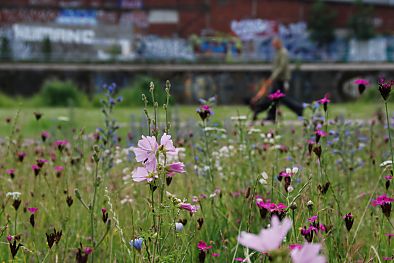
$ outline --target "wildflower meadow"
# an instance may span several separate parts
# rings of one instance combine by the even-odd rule
[[[43,126],[46,115],[39,111],[26,116],[35,128],[33,135],[23,135],[20,110],[2,122],[10,132],[0,142],[1,201],[0,216],[0,262],[150,262],[283,262],[306,263],[343,262],[377,262],[394,261],[393,172],[392,126],[394,122],[392,105],[388,101],[394,81],[379,79],[378,84],[383,112],[375,116],[372,112],[364,119],[347,119],[330,113],[335,106],[328,96],[304,106],[304,118],[291,124],[281,116],[280,100],[286,95],[278,91],[269,96],[278,116],[274,123],[251,122],[251,117],[234,112],[231,118],[217,122],[212,121],[215,111],[215,98],[201,100],[191,123],[179,120],[174,113],[174,103],[171,98],[171,85],[168,80],[163,87],[151,84],[149,93],[141,95],[144,102],[142,124],[127,134],[120,134],[121,127],[114,115],[123,97],[118,97],[115,84],[107,85],[102,96],[101,119],[94,131],[81,127]],[[165,104],[158,104],[155,95],[158,88],[166,93]],[[360,94],[371,87],[366,80],[357,80]]]

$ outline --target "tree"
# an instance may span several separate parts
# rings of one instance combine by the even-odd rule
[[[373,24],[373,10],[372,6],[365,6],[362,0],[355,0],[355,11],[348,21],[349,27],[352,31],[353,35],[358,39],[363,40],[367,40],[371,38],[375,35],[375,28]]]
[[[310,38],[320,46],[326,45],[327,44],[334,40],[335,36],[334,35],[334,28],[333,23],[337,15],[336,12],[328,8],[326,4],[321,0],[316,0],[311,8],[308,22],[308,26],[310,30]]]
[[[52,55],[52,43],[49,37],[47,35],[42,41],[42,50],[41,50],[43,55],[44,60],[50,60]]]
[[[12,53],[10,45],[9,40],[6,36],[4,36],[1,38],[0,49],[0,59],[10,59],[11,57],[11,53]]]

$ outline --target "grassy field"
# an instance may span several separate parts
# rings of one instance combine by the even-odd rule
[[[101,127],[103,122],[103,115],[98,108],[0,108],[0,117],[1,121],[0,130],[0,136],[4,137],[11,133],[12,125],[6,123],[6,119],[9,118],[13,121],[18,117],[17,126],[23,136],[32,136],[43,130],[48,130],[53,129],[60,125],[66,129],[76,128],[83,129],[87,132],[92,132],[99,127]],[[383,111],[383,106],[378,104],[354,103],[347,103],[345,104],[335,104],[330,111],[330,118],[337,116],[342,116],[349,119],[371,119],[379,110]],[[120,126],[120,134],[125,136],[133,123],[137,126],[144,122],[145,118],[142,108],[125,108],[119,107],[114,112],[114,116]],[[241,105],[233,105],[231,106],[219,106],[215,107],[211,122],[221,122],[225,120],[229,120],[231,116],[246,115],[251,119],[251,112],[247,106]],[[180,122],[195,121],[197,118],[196,110],[197,106],[189,106],[181,105],[171,107],[171,116]],[[281,107],[284,120],[296,120],[296,116],[285,107]],[[34,117],[34,112],[39,112],[44,115],[38,124]],[[262,113],[259,117],[261,119],[265,118],[266,113]],[[161,114],[159,120],[163,119],[165,115]]]
[[[328,104],[329,123],[321,106],[306,111],[304,122],[293,122],[297,117],[282,106],[283,114],[276,124],[263,125],[229,117],[252,114],[246,106],[213,106],[214,115],[202,120],[196,112],[197,106],[171,106],[170,111],[171,127],[165,124],[165,111],[160,109],[157,129],[148,130],[142,108],[116,108],[106,119],[99,108],[15,108],[0,109],[1,124],[0,129],[0,194],[3,198],[0,208],[0,259],[6,262],[136,262],[141,263],[206,262],[291,262],[295,263],[328,262],[380,262],[393,256],[393,243],[389,238],[394,229],[391,210],[393,192],[389,165],[381,168],[380,163],[391,158],[391,149],[384,120],[376,118],[376,112],[384,109],[382,104],[349,103],[345,104]],[[134,146],[142,135],[152,134],[158,136],[145,139],[135,148],[126,148],[125,138],[130,131]],[[116,119],[122,143],[118,141],[111,119]],[[373,118],[377,121],[372,126],[369,122],[353,123],[345,120],[368,120]],[[257,234],[263,228],[269,228],[257,239],[241,231]],[[99,136],[84,136],[93,132],[102,127]],[[167,127],[172,136],[172,141],[162,133]],[[282,221],[283,230],[274,223],[278,216]],[[49,137],[43,141],[41,131],[48,131]],[[312,243],[319,249],[307,252]],[[43,114],[37,122],[34,112]],[[309,254],[311,259],[307,262],[302,253]]]

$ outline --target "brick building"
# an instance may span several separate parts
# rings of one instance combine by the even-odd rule
[[[0,4],[0,25],[26,21],[33,21],[43,22],[53,20],[61,9],[66,8],[99,10],[97,17],[99,22],[116,24],[123,21],[143,24],[139,29],[142,33],[149,33],[164,36],[177,35],[185,38],[191,34],[199,34],[205,29],[212,29],[217,31],[231,33],[230,24],[232,20],[238,20],[248,18],[259,18],[273,20],[286,24],[307,20],[309,11],[314,1],[310,0],[60,0],[2,0]],[[377,30],[384,33],[393,33],[394,25],[394,0],[363,0],[366,4],[373,5]],[[337,12],[336,27],[345,28],[348,20],[354,10],[353,0],[326,0],[328,6]]]

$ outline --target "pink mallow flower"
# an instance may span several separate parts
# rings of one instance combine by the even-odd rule
[[[276,91],[276,92],[269,95],[268,98],[273,101],[276,101],[286,96],[284,95],[286,94],[282,93],[279,89],[277,90]]]
[[[38,208],[34,207],[31,207],[29,208],[26,209],[32,214],[35,214],[38,210]]]
[[[132,177],[133,181],[138,182],[142,182],[144,181],[151,182],[156,178],[158,178],[158,176],[152,171],[147,170],[145,167],[137,167],[132,173]]]
[[[295,263],[325,263],[326,261],[325,257],[321,255],[319,255],[319,253],[321,249],[321,245],[319,244],[306,243],[299,249],[293,249],[290,254],[291,254],[292,262]]]
[[[190,212],[191,213],[196,213],[199,207],[197,205],[193,205],[188,203],[180,203],[179,206],[180,209],[186,210]]]
[[[185,173],[184,164],[181,162],[177,162],[170,164],[166,167],[167,175],[168,177],[172,177],[177,173]]]
[[[168,134],[164,133],[161,138],[160,142],[160,146],[159,147],[161,151],[162,149],[165,153],[169,153],[174,154],[176,153],[176,149],[173,144],[173,141],[171,139],[171,135],[166,135]]]
[[[143,163],[149,170],[156,170],[157,164],[156,154],[159,147],[155,137],[153,136],[146,136],[142,135],[142,139],[138,141],[138,147],[134,148],[133,150],[136,156],[136,161],[139,162]]]
[[[273,216],[271,219],[271,227],[267,229],[262,229],[259,234],[260,235],[255,235],[250,233],[242,232],[238,237],[238,242],[242,245],[260,252],[266,252],[271,251],[276,249],[280,246],[288,231],[290,230],[292,223],[290,219],[286,218],[281,223],[277,217]]]

